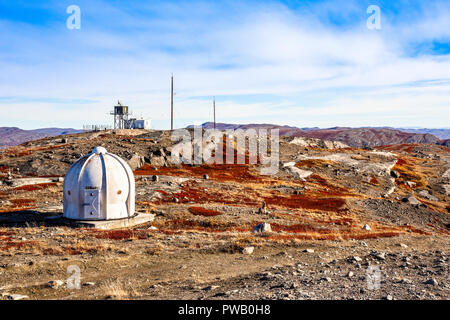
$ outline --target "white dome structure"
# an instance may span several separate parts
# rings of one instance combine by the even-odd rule
[[[90,154],[84,156],[74,163],[69,169],[65,177],[63,188],[63,196],[64,212],[63,217],[76,220],[108,220],[128,218],[133,217],[135,210],[135,182],[133,172],[127,163],[122,159],[116,155],[107,152],[105,148],[96,146]]]

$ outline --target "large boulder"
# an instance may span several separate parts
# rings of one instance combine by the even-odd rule
[[[145,164],[145,159],[143,156],[136,154],[135,154],[128,160],[127,161],[128,165],[130,166],[133,171],[140,168],[141,167]]]

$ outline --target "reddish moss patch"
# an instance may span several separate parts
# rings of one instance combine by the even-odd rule
[[[32,209],[35,202],[35,200],[31,199],[27,199],[20,198],[16,199],[10,199],[11,205],[8,207],[0,209],[0,213],[13,212],[25,210]]]
[[[14,189],[14,190],[19,191],[33,191],[46,189],[52,186],[56,186],[58,184],[54,183],[43,183],[41,184],[27,185],[15,188]]]
[[[168,231],[168,232],[179,231],[200,231],[212,233],[223,232],[229,232],[233,231],[240,232],[246,232],[251,231],[251,227],[245,228],[239,227],[233,223],[226,223],[208,220],[204,221],[198,221],[182,219],[175,219],[164,222],[160,227],[160,231],[164,233]]]
[[[275,223],[271,223],[271,227],[273,231],[278,232],[283,231],[281,232],[298,233],[321,233],[326,234],[331,232],[331,230],[323,229],[319,229],[315,227],[308,225],[300,224],[288,225],[282,225]]]
[[[374,176],[372,176],[370,180],[370,183],[374,185],[378,185],[379,183],[378,179]]]
[[[101,231],[97,231],[97,232],[94,236],[95,238],[100,239],[122,240],[131,239],[147,239],[147,237],[146,233],[142,230],[137,230],[119,229],[121,230]]]
[[[256,174],[251,174],[249,165],[227,164],[219,164],[196,166],[191,166],[184,164],[179,167],[162,167],[156,168],[150,165],[146,165],[135,171],[135,175],[156,175],[179,176],[186,176],[200,178],[207,174],[211,179],[219,181],[251,182],[260,181],[264,179]]]
[[[325,194],[329,196],[349,196],[353,195],[348,189],[343,187],[334,185],[330,183],[324,178],[318,175],[318,174],[314,174],[309,177],[308,176],[308,180],[314,183],[326,188],[328,190],[326,191],[322,191],[319,193]]]
[[[34,241],[5,241],[7,242],[2,242],[0,246],[0,251],[7,251],[13,249],[20,249],[27,248],[31,247],[37,243]]]
[[[155,190],[158,192],[166,196],[170,195],[165,191],[161,190],[160,190]]]
[[[205,208],[201,207],[196,207],[190,207],[189,210],[193,215],[200,216],[217,216],[222,214],[222,213],[218,211]]]
[[[265,197],[264,200],[268,205],[275,205],[280,207],[297,208],[325,211],[336,212],[344,212],[348,210],[344,208],[345,204],[345,200],[340,198],[315,198],[304,195],[292,195],[288,197],[276,196],[275,195],[270,197]]]
[[[179,200],[179,203],[194,203],[198,204],[213,203],[218,203],[232,205],[244,205],[253,206],[260,205],[261,201],[258,198],[257,194],[253,190],[247,189],[243,192],[236,194],[232,194],[223,192],[223,190],[219,190],[209,189],[206,193],[203,188],[198,187],[196,183],[189,183],[184,185],[181,192],[172,195]],[[171,201],[171,198],[167,198],[163,201]]]

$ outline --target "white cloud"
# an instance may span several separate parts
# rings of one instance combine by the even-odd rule
[[[365,28],[365,9],[361,14],[361,22],[346,28],[326,23],[314,16],[314,10],[337,10],[336,6],[324,5],[306,12],[291,10],[278,4],[228,7],[202,3],[188,5],[165,4],[159,7],[149,5],[139,11],[134,9],[120,10],[107,3],[98,17],[101,25],[91,16],[78,33],[61,29],[26,26],[0,21],[3,32],[0,41],[8,40],[10,44],[8,51],[2,46],[0,52],[0,97],[36,98],[41,102],[16,104],[0,100],[1,125],[18,125],[25,114],[33,115],[33,120],[41,126],[48,118],[60,122],[62,126],[79,126],[83,123],[97,121],[103,123],[109,119],[106,114],[118,98],[122,99],[138,114],[162,121],[169,117],[169,73],[175,72],[176,105],[175,114],[179,125],[211,120],[210,101],[196,97],[221,96],[219,115],[221,121],[244,122],[264,122],[273,119],[282,124],[302,125],[306,120],[293,120],[291,116],[308,117],[323,126],[352,125],[376,123],[390,117],[400,125],[442,126],[442,113],[450,107],[449,82],[429,83],[424,89],[422,81],[449,80],[450,56],[408,55],[407,48],[411,41],[422,41],[449,36],[449,5],[429,6],[423,20],[407,22],[386,18],[381,31],[371,31]],[[42,103],[46,98],[91,99],[97,102],[87,105],[68,103],[55,108],[55,103]],[[237,98],[236,95],[275,95],[277,100],[258,103]],[[82,16],[87,15],[92,6],[82,7]],[[107,17],[119,23],[108,28]],[[352,2],[347,9],[353,12],[359,8]],[[405,111],[417,118],[401,118]],[[352,115],[347,118],[335,115]]]

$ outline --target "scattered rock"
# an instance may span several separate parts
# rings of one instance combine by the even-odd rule
[[[423,198],[433,201],[438,201],[440,200],[436,197],[430,194],[428,190],[423,190],[418,193],[422,198]]]
[[[364,230],[369,231],[371,230],[371,227],[367,224],[366,223],[363,227]]]
[[[261,214],[266,214],[268,213],[267,208],[266,202],[262,202],[264,203],[262,204],[261,208],[258,209],[258,213]]]
[[[438,285],[438,281],[436,279],[432,278],[430,279],[424,282],[426,283],[424,284],[436,286]]]
[[[391,177],[395,178],[399,178],[400,176],[399,172],[395,170],[391,170],[390,174],[391,176]]]
[[[410,197],[406,197],[402,199],[403,202],[408,203],[412,205],[417,206],[421,204],[422,203],[418,201],[415,197],[411,196]]]
[[[253,230],[254,233],[263,232],[272,232],[271,225],[268,223],[263,223],[254,227]]]
[[[411,188],[414,188],[416,185],[416,183],[411,181],[406,181],[406,185]]]
[[[248,246],[250,247],[246,247],[242,249],[242,253],[245,254],[249,254],[249,255],[253,253],[254,251],[254,247],[252,246]]]
[[[14,294],[10,295],[9,295],[6,297],[10,300],[20,300],[26,299],[30,298],[26,295]]]
[[[145,164],[145,159],[143,156],[136,154],[134,154],[127,162],[133,171],[141,167]]]
[[[379,260],[385,260],[386,258],[386,256],[384,252],[372,252],[371,255]]]
[[[208,180],[209,180],[209,175],[205,174],[203,175],[203,179]]]
[[[302,252],[310,253],[314,253],[315,252],[314,249],[308,248],[306,249]]]
[[[87,282],[83,283],[83,286],[93,286],[96,284],[93,282]]]
[[[202,289],[202,290],[206,291],[210,291],[218,288],[220,287],[216,285],[211,285],[209,286],[208,286]]]
[[[52,280],[47,283],[47,287],[54,288],[52,289],[56,289],[58,288],[64,284],[64,281],[60,280]]]

